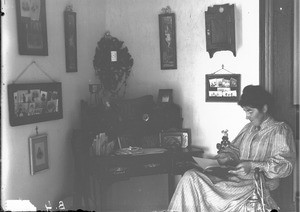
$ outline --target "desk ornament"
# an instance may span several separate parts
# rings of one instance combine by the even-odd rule
[[[216,148],[217,146],[218,152],[219,153],[223,150],[230,144],[230,142],[228,138],[228,131],[227,129],[225,130],[220,131],[223,133],[221,134],[223,134],[221,143],[217,143]]]

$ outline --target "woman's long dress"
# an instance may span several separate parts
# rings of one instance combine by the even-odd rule
[[[279,184],[279,178],[287,177],[292,172],[295,159],[295,150],[292,130],[288,125],[282,122],[278,122],[270,117],[262,123],[259,130],[250,123],[246,125],[232,142],[230,146],[226,151],[236,155],[241,160],[250,160],[253,168],[258,167],[264,172],[266,188],[265,192],[264,201],[268,209],[278,209],[278,207],[269,194],[269,190],[277,188]],[[226,181],[212,178],[195,169],[186,172],[179,182],[175,192],[169,205],[168,211],[187,212],[239,212],[246,211],[246,204],[248,199],[253,193],[255,189],[254,172],[252,171],[242,179],[238,178],[234,180],[233,178]]]

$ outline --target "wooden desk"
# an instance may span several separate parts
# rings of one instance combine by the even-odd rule
[[[202,157],[204,152],[203,149],[195,147],[189,147],[185,149],[175,150],[168,150],[167,152],[155,154],[137,155],[120,155],[98,156],[93,156],[90,161],[91,167],[90,171],[93,177],[93,183],[94,181],[93,189],[94,199],[100,201],[100,211],[105,211],[105,205],[106,199],[105,199],[107,187],[112,183],[117,181],[129,179],[130,177],[145,176],[159,174],[168,174],[168,187],[169,199],[171,199],[175,189],[174,175],[182,175],[186,171],[196,166],[193,161],[192,156]],[[96,210],[99,208],[96,201]],[[98,193],[98,189],[100,194],[100,199],[98,197]]]

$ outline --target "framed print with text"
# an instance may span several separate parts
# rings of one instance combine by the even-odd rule
[[[72,11],[66,11],[68,10],[64,11],[64,17],[65,37],[65,44],[66,64],[66,72],[77,72],[77,42],[76,23],[76,13]]]
[[[18,37],[19,55],[32,55],[47,56],[48,54],[47,28],[46,21],[46,11],[45,0],[16,0],[17,27]]]
[[[160,47],[161,70],[168,69],[177,69],[177,61],[176,40],[176,32],[175,17],[175,13],[167,13],[163,14],[159,14],[159,29]]]

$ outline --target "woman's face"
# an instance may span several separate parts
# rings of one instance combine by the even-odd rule
[[[267,118],[266,109],[264,105],[264,108],[261,110],[256,109],[258,108],[248,107],[250,106],[246,106],[242,108],[245,111],[246,115],[246,119],[247,119],[255,126],[260,126],[263,121]]]

